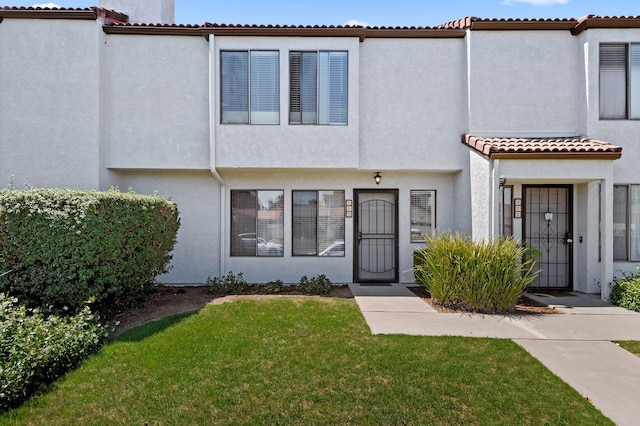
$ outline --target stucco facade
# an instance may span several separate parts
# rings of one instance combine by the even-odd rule
[[[614,260],[613,185],[640,185],[639,121],[599,119],[599,44],[640,41],[640,21],[630,18],[547,21],[488,21],[468,19],[426,29],[277,27],[142,25],[126,23],[128,11],[138,21],[172,22],[173,3],[164,0],[138,3],[129,10],[125,1],[100,3],[108,9],[50,10],[0,8],[0,180],[13,175],[17,185],[105,189],[114,186],[142,193],[157,192],[177,202],[182,222],[171,271],[158,279],[167,283],[203,283],[209,277],[242,271],[252,283],[280,279],[294,284],[303,275],[325,274],[334,282],[366,281],[370,275],[359,273],[364,266],[393,261],[390,281],[412,282],[412,252],[421,245],[412,240],[422,225],[431,232],[459,232],[479,238],[493,238],[505,233],[505,221],[509,223],[509,234],[529,242],[531,223],[549,227],[554,219],[542,219],[542,213],[555,213],[556,204],[542,205],[539,217],[530,216],[532,194],[568,193],[562,214],[568,227],[554,244],[567,246],[562,256],[565,272],[554,287],[608,295],[609,284],[619,271],[633,271],[638,263]],[[222,124],[223,94],[221,52],[277,51],[278,65],[277,124]],[[291,122],[292,95],[291,52],[335,52],[347,53],[346,122],[330,125],[302,125]],[[323,257],[321,247],[313,255],[296,252],[296,193],[331,190],[342,197],[340,226],[342,255]],[[233,252],[239,210],[235,197],[248,191],[275,191],[280,194],[278,214],[268,215],[281,226],[273,240],[254,243],[277,249],[275,256],[239,256]],[[386,218],[394,227],[376,242],[392,249],[389,260],[362,249],[365,218],[362,200],[376,200],[378,194],[392,206]],[[461,135],[498,139],[503,145],[513,138],[525,139],[525,152],[486,151],[461,141]],[[532,148],[533,139],[576,138],[603,141],[607,153],[594,152],[586,145]],[[378,186],[373,178],[378,171],[383,178]],[[511,197],[505,205],[505,187]]]

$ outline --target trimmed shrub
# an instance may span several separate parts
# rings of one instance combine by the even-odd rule
[[[210,278],[207,278],[207,283],[209,286],[210,293],[217,295],[236,295],[245,293],[248,288],[248,284],[244,278],[242,272],[236,275],[231,270],[226,276]]]
[[[274,280],[276,281],[271,281],[265,284],[264,287],[264,292],[268,294],[277,294],[283,292],[284,288],[284,284],[282,280]]]
[[[427,288],[435,302],[449,307],[488,313],[513,311],[519,298],[535,278],[533,271],[534,259],[523,260],[529,249],[519,245],[515,239],[511,238],[488,241],[475,241],[468,237],[447,234],[433,237],[424,237],[427,247],[418,249],[414,254],[414,275],[417,282]]]
[[[611,302],[624,308],[635,311],[640,312],[640,274],[635,274],[637,275],[624,276],[620,279],[615,280],[614,284],[611,291],[610,298]]]
[[[113,189],[106,192],[59,189],[30,189],[22,191],[9,189],[0,191],[0,291],[7,292],[29,306],[51,307],[61,312],[64,305],[73,313],[81,309],[89,299],[94,299],[94,308],[101,311],[129,307],[140,303],[154,290],[156,276],[167,271],[179,224],[178,212],[175,204],[157,196],[145,196]]]
[[[320,295],[327,294],[331,291],[332,283],[324,274],[318,275],[309,279],[307,276],[303,276],[300,281],[299,285],[301,290],[307,294]]]
[[[87,306],[75,316],[63,318],[52,316],[45,317],[38,309],[31,311],[21,305],[16,305],[17,300],[0,293],[0,413],[15,407],[25,400],[42,384],[49,383],[77,366],[84,358],[96,352],[102,345],[106,336],[105,329],[96,324],[95,319]]]

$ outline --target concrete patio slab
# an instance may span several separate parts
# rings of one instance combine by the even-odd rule
[[[431,312],[438,312],[419,298],[405,286],[401,284],[381,285],[371,285],[349,284],[349,288],[360,308],[362,312]]]

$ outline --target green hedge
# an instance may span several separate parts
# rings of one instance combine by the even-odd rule
[[[448,234],[434,237],[425,237],[426,248],[417,249],[414,253],[414,274],[416,282],[426,287],[436,303],[455,308],[488,313],[513,311],[519,298],[535,278],[532,268],[534,260],[522,260],[529,251],[512,238],[489,241],[475,241],[469,237]]]
[[[145,196],[113,189],[106,192],[59,189],[30,189],[22,191],[10,189],[0,191],[0,291],[9,293],[28,306],[38,306],[61,312],[66,307],[70,313],[79,311],[89,299],[94,299],[94,309],[103,311],[131,306],[143,301],[154,288],[155,277],[167,271],[179,224],[178,212],[175,204],[157,196]]]
[[[637,275],[625,276],[615,281],[611,291],[610,298],[611,302],[627,309],[640,312],[640,274],[635,274]]]
[[[49,383],[75,367],[82,360],[100,348],[106,335],[106,330],[95,323],[95,319],[87,307],[75,316],[63,318],[52,316],[46,317],[37,310],[31,312],[23,306],[16,304],[17,299],[10,299],[4,294],[0,293],[0,413],[16,406],[25,400],[42,384]]]

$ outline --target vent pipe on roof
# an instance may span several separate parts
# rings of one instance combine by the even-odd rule
[[[99,7],[114,10],[128,15],[130,23],[168,24],[175,24],[175,0],[99,0]]]

